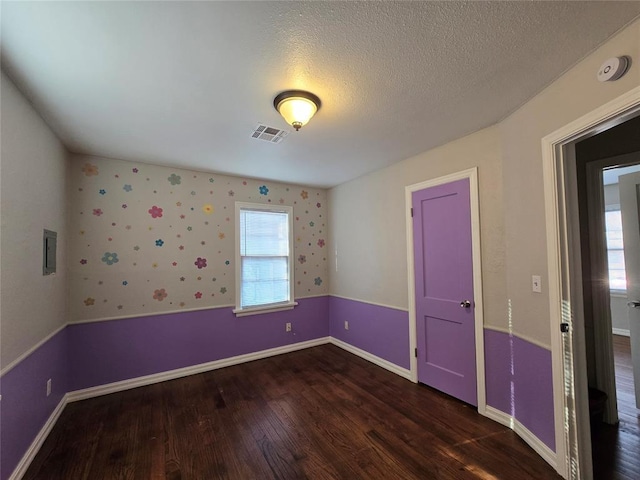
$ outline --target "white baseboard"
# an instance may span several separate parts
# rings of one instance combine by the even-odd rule
[[[517,434],[538,454],[557,471],[557,454],[553,451],[537,437],[526,427],[510,415],[503,412],[493,407],[486,405],[484,412],[485,416],[511,429]]]
[[[330,337],[330,343],[339,347],[368,361],[377,365],[389,371],[409,380],[411,379],[411,375],[410,370],[401,367],[370,353],[345,342],[334,337]]]
[[[630,337],[630,330],[626,329],[612,328],[612,332],[614,335],[618,335],[623,336]]]
[[[39,451],[47,437],[53,428],[67,403],[67,395],[64,395],[45,423],[21,459],[8,480],[18,480],[22,478],[28,469],[31,463]]]
[[[125,380],[74,391],[67,393],[68,401],[72,402],[127,390],[165,381],[205,372],[269,357],[287,353],[320,345],[329,343],[330,337],[321,338],[297,343],[237,356],[159,373]]]

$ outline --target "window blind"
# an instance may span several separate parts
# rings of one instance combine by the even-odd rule
[[[241,209],[240,214],[240,245],[241,267],[241,308],[285,302],[290,301],[289,268],[289,223],[288,214],[284,212],[264,211]]]

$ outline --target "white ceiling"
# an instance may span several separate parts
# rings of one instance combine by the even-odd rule
[[[269,2],[1,2],[2,66],[40,111],[70,151],[187,168],[325,187],[337,185],[490,125],[504,118],[640,14],[640,2]],[[279,128],[287,128],[271,103],[278,92],[292,88],[310,90],[322,99],[322,108],[309,124],[277,145],[249,138],[258,122]]]

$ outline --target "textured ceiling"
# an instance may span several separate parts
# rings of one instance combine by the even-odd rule
[[[1,2],[2,68],[13,78],[72,152],[96,155],[319,186],[333,186],[490,125],[505,117],[640,14],[640,2],[193,2]],[[249,138],[258,122],[279,128],[287,128],[271,104],[277,92],[291,88],[311,90],[322,99],[322,110],[299,132],[293,132],[279,145]]]

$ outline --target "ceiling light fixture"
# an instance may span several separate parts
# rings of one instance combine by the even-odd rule
[[[315,95],[309,92],[300,90],[288,90],[277,95],[274,100],[274,107],[284,118],[286,122],[292,126],[297,131],[309,121],[319,109],[321,105],[320,99]]]

